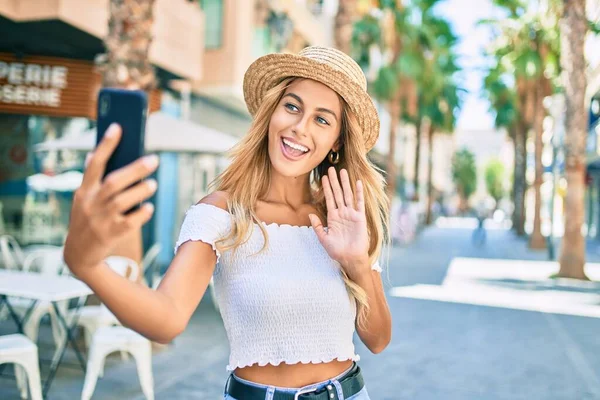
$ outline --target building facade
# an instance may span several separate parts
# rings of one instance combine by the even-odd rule
[[[108,33],[109,0],[93,0],[84,2],[68,0],[45,2],[24,0],[0,2],[0,121],[0,200],[3,231],[13,235],[24,244],[43,242],[60,244],[65,237],[72,192],[36,192],[27,183],[27,177],[38,173],[54,175],[66,170],[81,170],[85,154],[71,151],[59,151],[37,154],[32,150],[38,143],[70,135],[76,135],[94,126],[97,93],[101,86],[102,79],[95,67],[94,58],[104,52],[103,39]],[[197,2],[157,0],[154,7],[153,41],[150,50],[149,57],[156,70],[159,89],[150,94],[150,111],[162,108],[162,94],[170,92],[169,81],[175,79],[200,80],[203,72],[204,36],[204,14]]]

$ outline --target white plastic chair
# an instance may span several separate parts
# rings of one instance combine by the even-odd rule
[[[83,327],[84,331],[84,338],[86,346],[90,346],[92,336],[99,328],[107,326],[120,325],[120,323],[116,317],[104,304],[92,305],[82,307],[78,314],[77,325]],[[109,267],[122,276],[126,277],[130,280],[136,282],[139,276],[140,270],[139,266],[134,260],[121,256],[110,256],[104,260],[109,266]],[[69,315],[69,321],[76,317],[76,311],[72,311]],[[123,358],[126,359],[126,354],[123,354]]]
[[[216,311],[219,311],[219,307],[217,299],[215,286],[213,277],[211,277],[211,279],[209,282],[209,286],[208,288],[210,292],[211,299],[213,303],[213,305]]]
[[[154,386],[152,368],[152,348],[151,343],[148,339],[129,329],[122,326],[100,327],[93,336],[89,352],[85,379],[82,393],[81,400],[90,400],[94,391],[98,378],[102,373],[106,357],[111,353],[118,351],[126,351],[132,355],[136,361],[137,370],[142,390],[147,400],[154,400]]]
[[[0,235],[0,260],[4,269],[11,270],[20,270],[22,267],[24,259],[24,254],[19,244],[14,237],[7,234]],[[0,321],[9,318],[9,313],[7,307],[3,307],[0,311]]]
[[[21,247],[14,237],[6,234],[0,236],[0,254],[5,269],[16,270],[20,270],[23,264],[25,257],[24,253]]]
[[[63,258],[63,248],[60,246],[53,246],[32,252],[26,256],[22,266],[23,271],[38,272],[42,274],[55,275],[61,275],[67,270]],[[44,301],[37,301],[24,326],[24,334],[35,343],[37,342],[40,322],[44,315],[49,314],[50,318],[53,337],[57,349],[62,342],[62,327],[56,316],[52,303]],[[9,300],[13,309],[20,315],[24,315],[31,306],[31,300],[16,298],[12,298]],[[64,316],[69,303],[65,301],[58,304]]]
[[[27,399],[27,391],[28,386],[32,400],[42,400],[42,392],[39,368],[38,350],[36,345],[30,339],[23,335],[19,334],[12,334],[10,335],[0,336],[0,364],[9,363],[15,364],[15,373],[17,384],[22,399]],[[28,384],[25,382],[27,378]]]
[[[159,243],[154,243],[148,250],[144,256],[141,266],[147,282],[149,287],[156,288],[160,282],[160,274],[156,271],[157,265],[156,261],[160,252],[162,247]]]

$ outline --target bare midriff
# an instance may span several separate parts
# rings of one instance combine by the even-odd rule
[[[333,378],[339,375],[352,366],[352,360],[342,361],[335,360],[327,363],[289,364],[282,363],[277,366],[271,365],[262,366],[254,365],[242,368],[237,368],[234,372],[235,376],[253,382],[264,385],[291,388],[298,388],[306,386]]]

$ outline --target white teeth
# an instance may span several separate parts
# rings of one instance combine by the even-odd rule
[[[283,139],[283,142],[288,146],[292,148],[306,153],[307,151],[308,153],[309,149],[303,146],[289,141],[285,139]]]

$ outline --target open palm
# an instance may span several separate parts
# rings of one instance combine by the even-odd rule
[[[366,218],[363,187],[361,181],[356,182],[356,199],[354,196],[347,171],[342,168],[339,181],[334,167],[330,167],[328,175],[321,178],[327,207],[327,228],[324,228],[319,218],[314,215],[310,215],[311,223],[321,243],[331,258],[343,265],[349,265],[368,258],[369,241]]]

